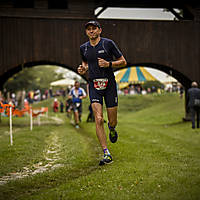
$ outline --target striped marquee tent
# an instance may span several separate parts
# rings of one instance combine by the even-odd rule
[[[137,67],[131,67],[120,70],[115,76],[116,81],[119,86],[120,90],[121,89],[128,86],[130,84],[140,84],[145,82],[146,81],[156,81],[157,79],[153,76],[143,67],[135,66]]]

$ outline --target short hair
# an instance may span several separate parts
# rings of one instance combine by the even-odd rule
[[[75,81],[75,84],[78,84],[76,83],[80,84],[80,82],[79,81]]]
[[[191,85],[193,87],[198,87],[198,83],[194,81],[193,81]]]

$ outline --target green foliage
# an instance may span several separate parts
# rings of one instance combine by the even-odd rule
[[[147,81],[141,86],[146,90],[149,88],[155,87],[156,91],[157,91],[158,88],[163,89],[164,89],[164,86],[161,82],[157,81]]]
[[[19,91],[25,89],[26,91],[39,89],[42,91],[49,88],[50,83],[52,82],[63,78],[63,75],[61,74],[56,73],[56,69],[59,67],[53,66],[34,66],[36,67],[28,68],[24,68],[23,70],[16,74],[12,77],[4,84],[4,89],[5,87],[7,91],[14,92]]]
[[[114,163],[99,168],[98,163],[102,156],[102,151],[97,140],[95,130],[95,123],[85,123],[88,112],[88,100],[84,100],[83,116],[81,125],[81,129],[77,130],[70,124],[70,120],[66,118],[65,114],[49,112],[49,118],[42,121],[41,126],[35,125],[32,132],[29,131],[28,122],[28,118],[13,118],[14,142],[12,148],[9,144],[8,127],[8,118],[3,118],[0,127],[0,177],[7,175],[12,175],[16,172],[23,172],[25,167],[29,168],[40,162],[45,164],[45,156],[48,149],[56,150],[57,154],[52,154],[52,158],[59,157],[55,164],[62,164],[61,167],[56,168],[34,175],[15,180],[11,180],[9,183],[0,185],[0,199],[25,200],[37,199],[38,200],[56,200],[54,199],[73,200],[77,199],[86,200],[90,199],[129,200],[146,200],[150,199],[157,200],[194,200],[199,199],[200,193],[199,189],[200,181],[199,177],[200,171],[200,161],[199,157],[200,151],[200,130],[191,130],[191,122],[183,122],[181,117],[184,117],[184,101],[175,94],[167,94],[156,95],[119,96],[119,110],[117,130],[119,134],[119,139],[117,143],[113,144],[108,141],[108,145],[113,157]],[[53,100],[47,100],[34,105],[36,107],[49,105],[49,109]],[[63,120],[62,124],[58,125],[51,117],[56,117]],[[105,123],[105,129],[108,134],[107,126]]]

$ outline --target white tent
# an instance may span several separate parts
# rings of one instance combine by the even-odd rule
[[[174,78],[172,76],[166,75],[166,77],[162,78],[161,82],[164,84],[168,84],[177,83],[178,81]]]
[[[68,78],[64,79],[63,79],[56,81],[50,83],[51,86],[67,86],[74,85],[75,81],[75,80]]]
[[[177,80],[171,76],[167,74],[166,73],[159,70],[154,69],[150,68],[144,68],[151,73],[155,78],[156,76],[156,79],[160,81],[160,82],[164,84],[168,84],[173,82],[177,82]]]

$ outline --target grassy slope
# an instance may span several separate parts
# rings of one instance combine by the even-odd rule
[[[69,120],[63,125],[58,126],[52,125],[39,127],[35,127],[32,133],[26,128],[18,127],[15,137],[15,144],[12,148],[8,144],[8,138],[5,134],[5,126],[0,127],[4,134],[0,134],[1,139],[0,142],[0,161],[0,174],[3,175],[14,170],[18,171],[24,166],[30,165],[39,161],[43,160],[43,152],[53,134],[57,135],[60,146],[60,160],[56,162],[64,164],[64,167],[28,178],[21,180],[13,181],[6,185],[0,186],[0,199],[53,199],[134,199],[170,199],[179,200],[198,199],[200,195],[199,189],[200,181],[200,157],[199,159],[200,147],[199,143],[200,135],[200,131],[191,129],[191,124],[181,122],[184,115],[184,108],[183,101],[178,96],[169,94],[164,96],[134,96],[120,97],[118,130],[119,134],[119,140],[117,144],[108,143],[115,162],[111,165],[102,167],[98,167],[98,161],[101,157],[101,152],[95,134],[95,128],[93,123],[85,123],[87,113],[86,111],[83,117],[82,129],[78,132],[69,124]],[[87,111],[87,100],[83,110]],[[62,118],[63,117],[60,113],[58,116]],[[17,161],[13,160],[17,156]]]

